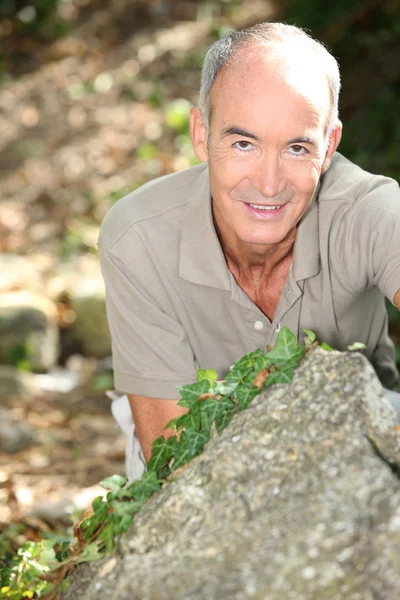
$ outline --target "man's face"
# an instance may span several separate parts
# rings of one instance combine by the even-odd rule
[[[324,77],[284,69],[281,63],[272,65],[257,51],[251,60],[239,60],[218,75],[212,94],[212,114],[207,151],[214,218],[223,240],[264,246],[275,245],[293,238],[296,226],[310,204],[321,174],[327,165],[327,158],[333,154],[328,148],[326,129],[330,106],[329,87]]]

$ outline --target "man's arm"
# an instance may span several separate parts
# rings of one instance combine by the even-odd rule
[[[395,295],[394,298],[394,304],[400,311],[400,288]]]
[[[172,419],[180,416],[186,413],[188,409],[178,406],[178,400],[170,400],[140,396],[128,393],[128,397],[138,438],[147,464],[150,459],[152,445],[155,439],[162,435],[167,439],[174,433],[172,429],[163,430],[164,426]]]

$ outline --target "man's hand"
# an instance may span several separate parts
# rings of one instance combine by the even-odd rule
[[[177,405],[178,400],[169,400],[157,398],[152,398],[128,394],[128,397],[138,438],[143,452],[146,463],[150,460],[152,445],[155,439],[162,435],[167,439],[174,433],[172,429],[163,430],[164,426],[172,419],[187,413],[187,409]]]
[[[394,303],[396,307],[400,310],[400,288],[395,295],[394,298]]]

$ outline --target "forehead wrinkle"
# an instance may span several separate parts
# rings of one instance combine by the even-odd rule
[[[242,94],[252,87],[252,81],[258,81],[262,78],[266,78],[266,95],[268,91],[267,80],[280,83],[287,88],[289,94],[294,93],[302,98],[305,103],[313,110],[316,121],[315,125],[319,125],[322,116],[325,120],[330,113],[332,99],[327,79],[314,55],[309,52],[302,52],[301,56],[291,53],[289,48],[267,48],[260,46],[249,46],[239,50],[228,64],[223,67],[217,77],[212,90],[210,105],[212,112],[218,103],[218,95],[229,89],[229,95],[234,96],[238,91]],[[320,109],[323,114],[318,114]]]

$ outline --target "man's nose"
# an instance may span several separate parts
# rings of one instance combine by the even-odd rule
[[[258,167],[257,179],[258,181],[258,189],[267,198],[277,196],[285,187],[283,172],[283,169],[278,156],[268,152],[263,158]]]

